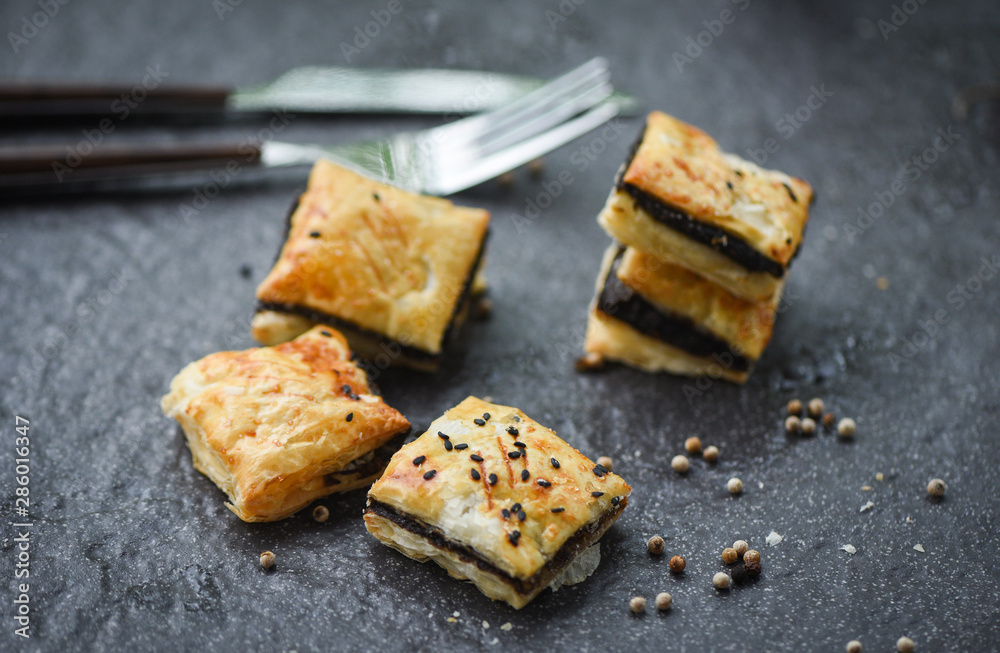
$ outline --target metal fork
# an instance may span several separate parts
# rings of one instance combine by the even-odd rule
[[[380,140],[335,146],[307,145],[273,141],[256,144],[222,145],[191,145],[94,147],[90,153],[68,161],[65,149],[22,147],[0,150],[0,195],[43,189],[94,190],[96,182],[141,180],[197,171],[230,169],[231,165],[276,168],[311,164],[324,157],[365,175],[408,190],[439,195],[452,194],[492,178],[536,158],[588,132],[618,114],[620,105],[613,93],[606,60],[597,57],[502,108],[424,131],[399,133]]]

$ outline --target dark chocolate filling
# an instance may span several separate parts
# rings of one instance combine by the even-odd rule
[[[700,222],[687,213],[661,201],[649,193],[631,184],[624,182],[625,173],[632,163],[646,132],[645,127],[634,145],[616,179],[616,188],[630,195],[640,207],[653,218],[665,226],[678,232],[721,253],[751,272],[765,272],[779,279],[784,276],[785,266],[758,251],[740,237],[715,226]]]
[[[475,563],[478,569],[491,573],[510,586],[519,594],[525,596],[531,595],[549,584],[581,553],[595,542],[594,534],[603,532],[605,526],[615,519],[628,503],[627,497],[622,497],[619,503],[595,522],[585,525],[570,537],[556,553],[541,569],[528,579],[519,579],[496,567],[487,561],[472,548],[447,538],[441,531],[404,514],[386,504],[370,499],[364,511],[388,519],[400,527],[427,540],[433,547],[456,554],[462,562]]]
[[[429,352],[420,348],[398,342],[389,337],[356,324],[351,321],[302,305],[287,303],[258,301],[256,312],[271,311],[299,315],[313,322],[324,323],[339,329],[351,330],[382,345],[389,347],[398,346],[405,357],[417,362],[425,362],[435,365],[441,361],[441,354]],[[463,284],[461,292],[455,304],[442,340],[444,344],[452,338],[457,317],[466,304],[471,301],[471,290],[473,281],[481,263],[490,232],[488,228],[481,242],[470,271]],[[296,197],[289,211],[286,220],[285,236],[274,263],[280,260],[281,252],[289,236],[293,217],[300,204],[300,199]]]
[[[699,357],[709,357],[715,355],[731,355],[733,359],[730,369],[740,372],[748,371],[751,361],[733,352],[725,341],[701,328],[689,318],[664,312],[653,305],[639,294],[627,286],[618,278],[616,273],[626,248],[620,247],[597,298],[597,309],[602,312],[631,326],[640,332]]]
[[[410,429],[409,429],[393,437],[390,441],[374,450],[374,455],[366,462],[348,470],[338,470],[324,474],[324,483],[327,487],[341,484],[345,478],[361,478],[372,477],[380,473],[384,470],[392,456],[402,445]]]

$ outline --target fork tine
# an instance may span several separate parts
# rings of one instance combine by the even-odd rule
[[[505,130],[499,131],[491,137],[461,149],[466,156],[473,159],[481,159],[542,133],[595,106],[610,96],[614,90],[610,84],[606,83],[584,91],[573,97],[566,99],[560,104],[532,118],[527,118],[517,125]],[[444,160],[458,165],[463,157],[452,151],[452,156],[444,155]],[[443,146],[445,150],[452,150],[446,142]]]
[[[523,142],[495,153],[461,169],[449,170],[445,175],[438,175],[426,183],[426,192],[441,195],[448,195],[473,186],[530,161],[574,139],[616,116],[621,108],[616,102],[606,101],[581,116]]]
[[[596,77],[607,75],[607,60],[597,57],[499,109],[486,113],[472,116],[428,131],[426,136],[436,143],[453,143],[473,140],[482,134],[514,119],[524,111],[540,105],[547,106],[567,92],[573,92],[582,84],[588,84]]]

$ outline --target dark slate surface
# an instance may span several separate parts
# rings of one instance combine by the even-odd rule
[[[999,258],[997,103],[979,103],[962,123],[950,111],[960,89],[997,80],[1000,20],[995,3],[899,3],[917,12],[884,38],[877,21],[893,19],[891,2],[841,2],[830,8],[781,1],[648,3],[646,8],[590,1],[551,23],[560,3],[410,3],[350,64],[478,67],[551,76],[599,53],[610,58],[616,84],[641,96],[645,109],[660,108],[704,128],[739,154],[775,138],[767,163],[812,181],[819,194],[772,345],[746,387],[717,383],[686,397],[686,380],[616,368],[595,376],[573,371],[600,254],[608,241],[594,221],[640,119],[621,120],[621,135],[597,132],[548,156],[540,180],[521,170],[511,190],[490,182],[456,198],[495,214],[488,269],[496,310],[491,320],[476,325],[445,370],[431,377],[392,371],[378,379],[386,397],[420,427],[470,393],[519,406],[589,455],[610,455],[635,490],[628,511],[603,541],[604,561],[588,583],[542,597],[520,613],[494,603],[431,565],[419,565],[374,542],[361,525],[362,492],[327,502],[333,515],[321,526],[304,514],[277,524],[247,526],[223,508],[223,494],[193,469],[181,433],[157,408],[170,379],[185,363],[216,350],[252,346],[246,330],[255,287],[273,259],[296,182],[227,188],[188,223],[178,213],[195,191],[25,202],[0,206],[0,291],[2,298],[0,413],[3,514],[1,648],[54,651],[67,649],[346,650],[841,650],[852,637],[885,652],[905,633],[923,650],[992,650],[1000,636],[996,607],[1000,464],[996,435],[1000,374],[997,277],[981,261]],[[147,66],[161,66],[175,82],[254,83],[301,64],[346,64],[339,44],[370,19],[368,6],[321,9],[307,2],[240,3],[220,19],[211,2],[70,3],[18,50],[0,43],[0,75],[29,79],[72,78],[138,83]],[[14,415],[31,421],[31,640],[14,637]],[[440,118],[299,117],[281,135],[289,140],[335,142],[439,123]],[[785,401],[814,396],[859,422],[855,443],[786,437],[780,426]],[[762,551],[764,572],[756,584],[719,594],[710,585],[723,547],[741,537]],[[124,122],[113,139],[252,137],[264,127],[263,121],[206,127],[141,126]],[[697,460],[685,479],[671,472],[669,461],[690,434],[722,448],[714,469]],[[518,228],[514,218],[566,169],[574,179],[540,216]],[[685,575],[674,577],[645,551],[645,539],[657,532],[689,562]],[[728,8],[736,19],[679,70],[674,56]],[[628,598],[664,591],[676,597],[670,614],[630,615]],[[948,128],[960,136],[918,175],[908,163]],[[2,32],[17,31],[39,5],[24,0],[0,7]],[[858,211],[889,191],[893,204],[857,234]],[[782,118],[808,101],[815,89],[832,94],[797,127]],[[928,501],[923,487],[934,476],[949,483],[945,501]],[[262,573],[256,555],[267,548],[279,556],[276,573]],[[724,482],[736,474],[746,483],[743,497],[729,498]],[[84,125],[48,134],[76,142]],[[3,143],[40,137],[7,130]],[[776,548],[763,543],[772,529],[785,537]],[[582,147],[603,151],[588,161]]]

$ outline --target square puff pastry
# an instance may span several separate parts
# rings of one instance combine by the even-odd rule
[[[402,364],[423,369],[435,369],[448,333],[464,319],[477,272],[481,264],[490,216],[485,210],[459,207],[444,199],[413,194],[363,177],[322,159],[313,168],[307,188],[290,215],[287,238],[271,271],[258,287],[259,311],[252,324],[253,337],[265,344],[275,344],[295,336],[316,323],[330,323],[342,330],[357,353],[371,360],[383,355],[387,364]]]
[[[597,282],[596,295],[590,311],[584,345],[585,351],[650,372],[667,372],[690,376],[707,376],[744,383],[771,336],[780,290],[770,303],[752,304],[736,298],[724,290],[684,269],[664,264],[656,258],[614,243],[605,252]]]
[[[184,430],[196,469],[210,478],[230,499],[226,505],[245,522],[272,521],[287,517],[322,496],[365,486],[383,470],[391,452],[378,449],[409,428],[409,421],[371,392],[365,373],[350,360],[351,353],[343,336],[329,327],[317,326],[290,342],[276,346],[215,353],[188,365],[175,377],[161,403],[165,415],[176,418]]]
[[[730,292],[751,301],[769,300],[780,287],[781,280],[801,242],[813,193],[808,182],[754,164],[720,150],[718,144],[703,131],[658,111],[648,116],[646,128],[621,173],[598,221],[611,236],[623,243],[652,253],[665,261],[685,267],[725,287]]]
[[[428,431],[395,453],[382,477],[371,487],[364,515],[367,529],[383,543],[418,561],[434,560],[456,578],[470,580],[485,594],[519,609],[531,601],[603,535],[626,506],[631,488],[618,476],[600,467],[521,411],[469,397],[429,425]]]

